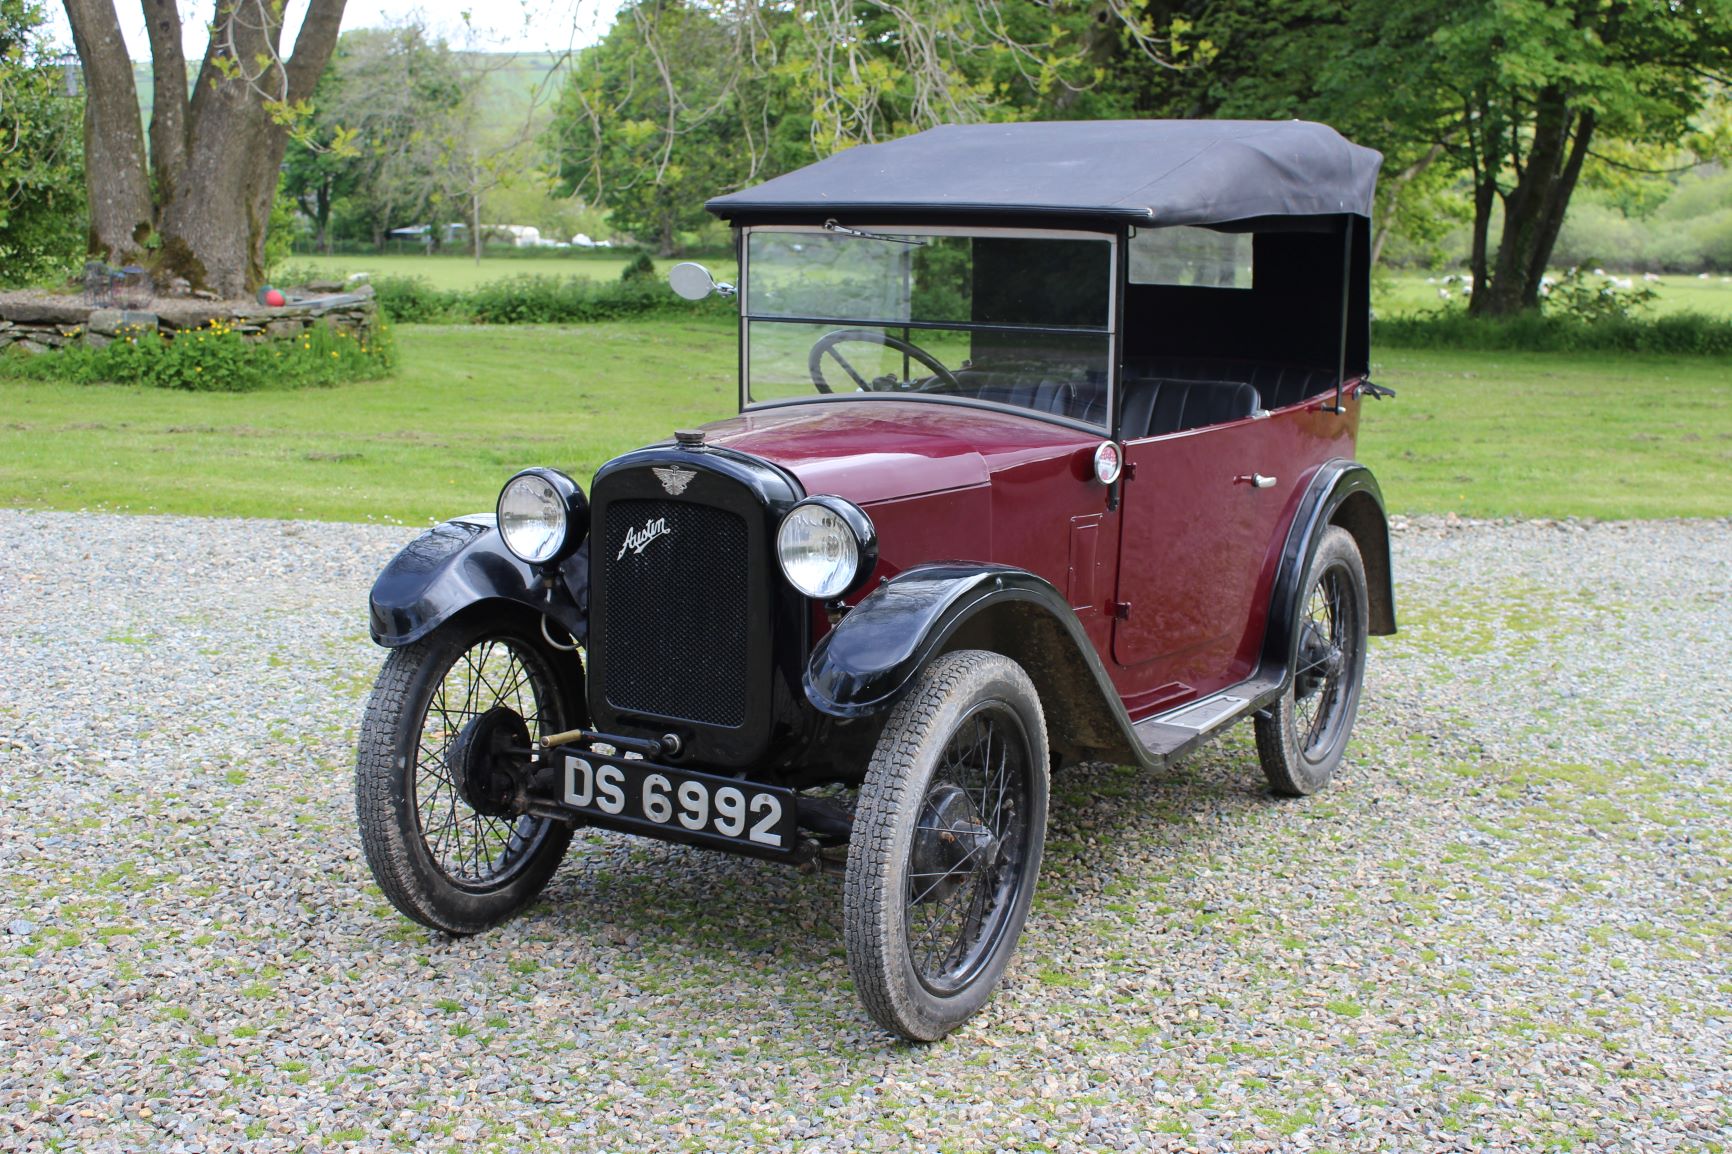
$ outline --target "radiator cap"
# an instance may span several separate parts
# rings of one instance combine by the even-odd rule
[[[702,448],[705,442],[706,434],[703,429],[683,429],[675,431],[674,436],[677,443],[683,448]]]

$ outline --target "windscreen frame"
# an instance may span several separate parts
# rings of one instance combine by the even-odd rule
[[[983,399],[903,392],[846,394],[847,401],[906,401],[917,398],[924,402],[985,408],[1016,414],[1096,434],[1106,434],[1116,428],[1121,350],[1123,255],[1126,233],[1123,228],[1077,229],[889,223],[850,220],[842,223],[848,231],[895,237],[950,236],[1097,241],[1108,245],[1106,266],[1107,292],[1104,326],[1051,326],[787,316],[751,314],[751,238],[754,233],[804,233],[831,236],[838,232],[831,224],[761,222],[737,228],[739,282],[737,399],[739,412],[813,403],[836,403],[837,398],[820,395],[752,400],[749,392],[752,323],[814,324],[955,331],[1021,332],[1049,335],[1096,335],[1106,340],[1106,416],[1097,423]],[[857,237],[861,244],[896,244],[900,241]]]

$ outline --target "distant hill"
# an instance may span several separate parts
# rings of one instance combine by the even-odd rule
[[[566,54],[552,52],[510,53],[458,52],[456,56],[483,74],[483,98],[484,118],[492,125],[506,131],[521,123],[541,87],[536,119],[541,121],[557,96],[557,83],[548,83],[549,77],[567,58]],[[147,126],[153,109],[153,66],[148,60],[133,63],[134,78],[144,122]],[[188,62],[188,92],[195,83],[200,62]]]

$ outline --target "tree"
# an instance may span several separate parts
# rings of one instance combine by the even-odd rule
[[[796,6],[755,0],[642,0],[623,9],[607,39],[576,57],[547,138],[563,191],[608,204],[617,225],[655,239],[663,252],[671,250],[677,232],[705,221],[700,205],[705,196],[779,173],[855,143],[886,139],[942,123],[1025,118],[1031,115],[1098,116],[1119,111],[1117,75],[1106,66],[1120,45],[1136,66],[1166,67],[1144,0],[929,0],[919,5],[890,0],[813,0]]]
[[[752,165],[741,125],[738,85],[745,63],[738,48],[743,29],[724,15],[686,0],[644,0],[624,8],[603,42],[582,52],[556,106],[549,141],[562,195],[587,195],[607,201],[615,226],[653,241],[664,256],[675,251],[677,233],[704,223],[703,200],[717,189],[739,181]]]
[[[148,261],[160,282],[182,277],[192,286],[235,297],[260,283],[264,272],[264,241],[278,174],[292,132],[311,112],[310,98],[335,46],[345,0],[310,0],[290,55],[282,52],[283,10],[282,0],[218,0],[211,21],[209,46],[190,95],[177,0],[143,0],[152,60],[153,105],[147,154],[133,74],[113,0],[63,0],[86,81],[85,153],[89,208],[89,252],[115,262]]]
[[[466,89],[453,53],[443,41],[431,41],[417,24],[394,28],[356,31],[343,37],[333,67],[335,84],[323,114],[334,132],[346,133],[352,141],[352,158],[344,162],[354,182],[348,193],[366,223],[373,243],[381,247],[391,228],[426,223],[442,187],[445,159]]]
[[[1464,5],[1433,0],[1440,8],[1435,30],[1427,37],[1424,69],[1457,106],[1442,142],[1466,162],[1473,179],[1474,215],[1471,311],[1477,315],[1505,315],[1538,307],[1540,288],[1570,200],[1596,142],[1607,138],[1636,143],[1677,142],[1710,97],[1713,82],[1732,83],[1732,7],[1723,0],[1683,3],[1655,0],[1486,0]],[[1493,213],[1501,210],[1502,230],[1495,256],[1488,251]]]
[[[40,10],[22,0],[0,0],[0,283],[25,283],[63,269],[74,262],[83,240],[78,223],[83,211],[81,146],[79,136],[79,102],[69,93],[67,72],[44,56],[35,38],[41,19]]]

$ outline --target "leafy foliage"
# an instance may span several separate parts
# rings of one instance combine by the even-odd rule
[[[45,56],[35,37],[43,19],[40,8],[23,0],[0,0],[0,285],[28,284],[68,272],[82,252],[84,202],[81,109],[78,100],[67,95],[65,72]]]

